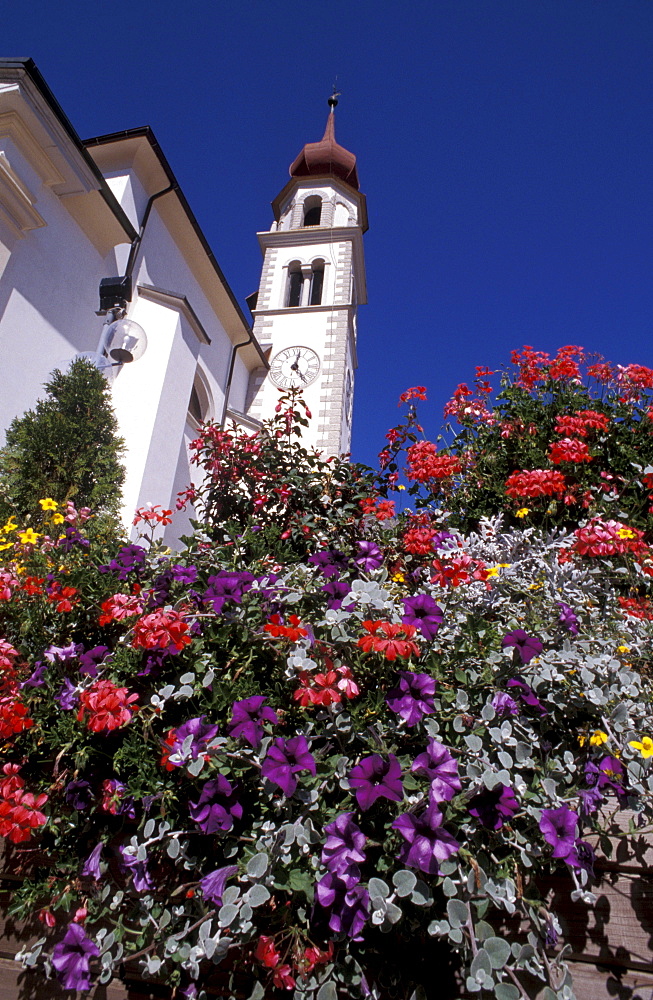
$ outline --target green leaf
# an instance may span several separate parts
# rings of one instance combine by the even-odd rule
[[[491,977],[492,969],[492,964],[489,956],[482,947],[473,958],[470,968],[471,975],[475,977],[481,972]]]
[[[493,969],[500,969],[504,967],[510,956],[510,946],[505,939],[494,936],[486,939],[482,945],[489,956]]]
[[[513,983],[500,983],[495,985],[494,990],[496,1000],[520,1000],[520,991]]]
[[[249,903],[251,907],[256,907],[264,904],[270,897],[270,893],[264,885],[260,884],[255,884],[248,892],[244,898]]]
[[[450,899],[447,903],[447,915],[450,923],[453,928],[457,928],[467,923],[469,914],[467,904],[458,899]]]
[[[393,875],[392,880],[393,884],[396,888],[396,892],[399,897],[404,897],[410,895],[415,887],[417,879],[414,873],[408,870],[400,870]]]
[[[337,1000],[337,992],[335,984],[330,981],[321,986],[317,994],[317,1000]]]
[[[248,861],[246,870],[248,875],[253,878],[261,878],[266,872],[268,867],[269,859],[267,854],[263,852],[255,855]]]
[[[379,897],[383,899],[387,898],[390,893],[390,890],[386,882],[380,879],[374,877],[369,880],[368,889],[371,897]]]

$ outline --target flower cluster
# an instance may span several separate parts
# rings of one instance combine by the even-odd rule
[[[312,458],[295,438],[306,412],[298,398],[282,397],[277,421],[261,436],[201,427],[194,452],[203,475],[186,496],[196,507],[198,529],[174,555],[153,540],[111,542],[47,503],[33,522],[37,542],[12,541],[0,572],[0,736],[0,830],[28,875],[11,900],[14,919],[40,918],[46,938],[22,953],[31,977],[42,967],[66,989],[87,992],[112,975],[143,975],[187,998],[302,997],[407,998],[433,986],[416,956],[433,953],[434,938],[445,942],[469,992],[508,997],[536,988],[558,993],[564,964],[543,914],[543,881],[549,871],[565,875],[574,908],[593,905],[593,852],[617,834],[612,817],[625,807],[643,829],[653,816],[650,645],[653,637],[648,418],[627,421],[626,378],[617,368],[602,374],[605,397],[593,401],[583,383],[582,351],[567,347],[552,359],[528,349],[516,354],[517,372],[492,410],[489,370],[477,371],[472,394],[457,390],[458,450],[439,450],[421,438],[414,418],[423,387],[408,390],[409,424],[392,432],[385,469],[376,478],[349,463]],[[47,547],[43,519],[58,514],[89,543]],[[566,437],[586,445],[594,458],[554,467],[552,445]],[[386,498],[405,464],[416,474],[406,492],[416,509],[400,511]],[[169,513],[153,507],[139,526],[156,527]],[[646,395],[646,374],[632,370],[627,384]]]

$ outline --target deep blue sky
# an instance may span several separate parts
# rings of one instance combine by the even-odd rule
[[[32,1],[6,5],[2,20],[2,55],[32,56],[82,138],[144,124],[151,124],[240,302],[257,287],[261,260],[254,233],[271,225],[270,202],[287,180],[288,166],[305,142],[321,138],[333,79],[343,93],[337,113],[337,140],[357,154],[361,186],[368,199],[370,227],[366,240],[369,303],[359,316],[359,360],[354,421],[354,458],[371,462],[382,445],[386,428],[397,421],[396,397],[409,385],[426,383],[431,395],[424,419],[433,436],[441,426],[443,405],[457,383],[471,378],[475,364],[502,365],[512,348],[528,344],[549,352],[568,342],[601,352],[613,362],[653,364],[652,307],[653,3],[649,0],[420,0],[412,3],[335,0],[321,4],[295,0],[190,0]]]

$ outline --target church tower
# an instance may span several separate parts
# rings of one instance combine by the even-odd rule
[[[354,381],[356,366],[357,306],[366,302],[366,284],[362,236],[367,229],[366,199],[359,189],[355,156],[335,141],[335,108],[338,102],[335,95],[329,99],[330,110],[322,141],[305,145],[290,167],[290,180],[271,204],[275,215],[270,231],[257,234],[264,258],[258,295],[251,298],[255,337],[269,358],[270,372],[259,371],[250,384],[248,415],[262,421],[272,415],[282,389],[300,386],[313,417],[301,440],[308,447],[316,447],[326,457],[350,452]]]

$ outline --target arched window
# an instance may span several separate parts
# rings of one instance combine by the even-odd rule
[[[286,307],[300,307],[302,298],[303,276],[300,263],[296,261],[289,264],[288,284],[287,288]]]
[[[304,218],[303,223],[304,227],[319,226],[321,221],[322,203],[321,199],[317,196],[310,196],[304,203]]]
[[[208,390],[199,372],[196,373],[188,405],[188,413],[191,418],[198,423],[206,421],[210,416],[211,406],[211,402]]]
[[[312,266],[311,283],[309,305],[317,305],[321,304],[323,291],[324,279],[324,260],[316,260]]]

